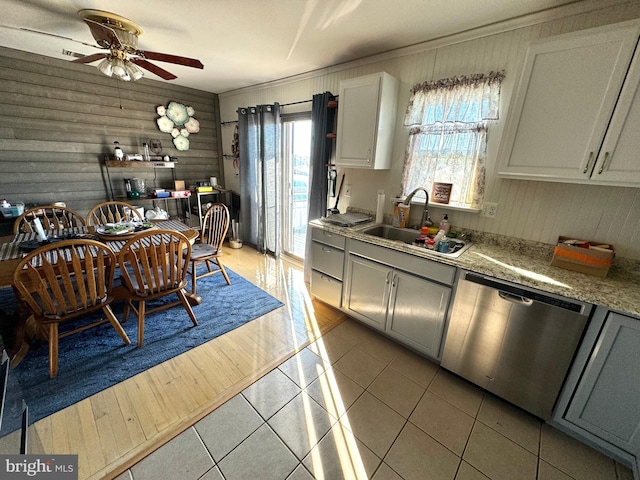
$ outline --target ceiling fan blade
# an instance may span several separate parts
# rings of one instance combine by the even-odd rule
[[[137,54],[147,59],[182,65],[195,68],[203,69],[204,66],[199,60],[186,57],[162,53],[145,51],[138,51]]]
[[[109,55],[105,53],[98,53],[90,55],[89,55],[78,58],[72,61],[71,63],[80,63],[84,64],[93,62],[100,59],[106,58]]]
[[[143,68],[153,73],[166,80],[172,80],[178,78],[175,75],[151,63],[144,59],[140,58],[130,58],[130,61],[142,68]]]
[[[82,18],[89,27],[93,37],[102,48],[112,48],[121,49],[123,46],[115,30],[108,26],[87,18]]]
[[[30,33],[34,33],[42,35],[45,35],[65,40],[71,41],[77,43],[94,48],[98,48],[95,44],[91,44],[68,37],[41,31],[22,27],[15,27],[7,25],[0,25],[0,28],[4,28],[18,31],[22,31]]]

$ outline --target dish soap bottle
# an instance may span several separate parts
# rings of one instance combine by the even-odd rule
[[[448,214],[445,214],[442,220],[439,224],[439,229],[440,231],[444,231],[446,235],[449,232],[450,228],[450,224],[448,218]]]

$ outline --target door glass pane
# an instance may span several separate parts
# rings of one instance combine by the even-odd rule
[[[304,259],[305,244],[307,230],[309,191],[309,179],[311,120],[307,119],[299,120],[283,121],[283,170],[284,174],[283,189],[283,244],[284,252],[299,258]]]

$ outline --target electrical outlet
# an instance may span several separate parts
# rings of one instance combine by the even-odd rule
[[[349,184],[345,185],[345,197],[351,197],[351,186],[352,185]]]
[[[484,217],[491,218],[495,218],[497,214],[498,203],[486,202],[484,202],[481,212],[481,216]]]

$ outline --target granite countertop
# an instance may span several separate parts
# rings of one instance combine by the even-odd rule
[[[614,261],[606,278],[597,277],[555,267],[550,265],[553,252],[553,245],[544,244],[478,232],[467,232],[474,244],[457,258],[440,255],[422,247],[414,246],[365,234],[362,231],[376,224],[372,222],[351,227],[341,227],[317,220],[313,220],[311,225],[355,239],[437,261],[496,278],[509,281],[548,292],[610,308],[610,309],[640,317],[640,267],[637,261]]]

